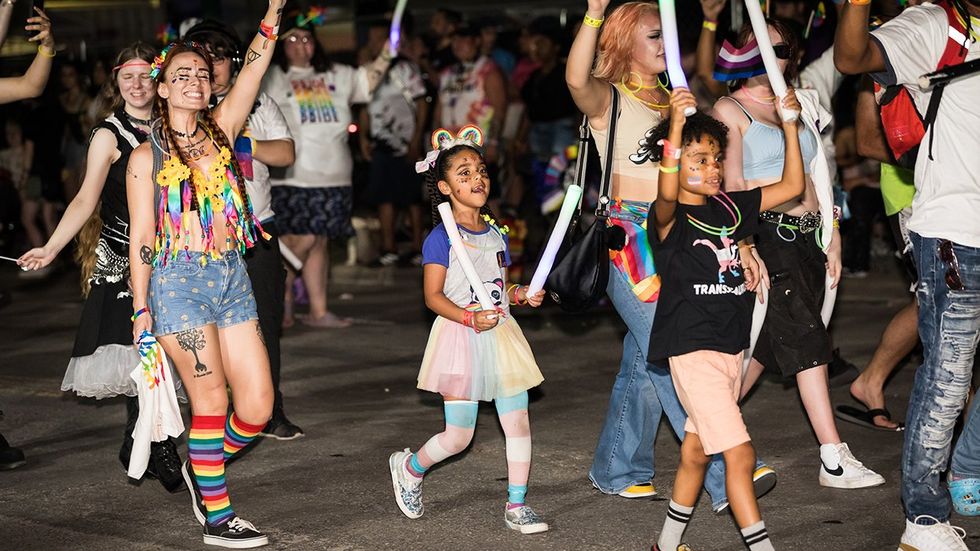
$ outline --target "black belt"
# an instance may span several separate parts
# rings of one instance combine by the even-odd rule
[[[776,227],[790,229],[805,234],[814,232],[822,227],[822,216],[820,212],[815,212],[809,211],[800,216],[794,216],[774,211],[762,211],[759,216],[762,221],[778,225]]]

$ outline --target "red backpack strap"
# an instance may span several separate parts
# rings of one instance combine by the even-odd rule
[[[955,6],[952,2],[945,1],[938,4],[946,11],[948,23],[948,39],[946,47],[937,66],[937,70],[942,69],[948,66],[963,63],[967,56],[970,41],[969,32],[966,27],[963,17],[959,14]]]

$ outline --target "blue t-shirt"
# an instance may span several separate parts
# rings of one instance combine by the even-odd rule
[[[489,224],[483,232],[472,232],[460,226],[459,230],[470,259],[489,294],[497,306],[507,310],[509,302],[506,295],[506,268],[511,263],[507,238],[495,227]],[[440,223],[433,229],[424,242],[422,250],[423,264],[438,264],[447,268],[447,272],[443,290],[446,297],[459,307],[464,308],[479,303],[473,290],[466,278],[452,247],[444,225]]]

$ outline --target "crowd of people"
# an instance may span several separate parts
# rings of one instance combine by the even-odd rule
[[[58,86],[45,86],[57,57],[49,19],[40,9],[26,22],[39,51],[24,76],[0,80],[0,104],[43,97],[6,117],[0,186],[17,196],[26,252],[17,259],[26,277],[43,277],[75,237],[86,304],[61,389],[97,399],[126,395],[127,419],[119,460],[129,466],[140,408],[130,370],[141,361],[135,343],[155,338],[173,364],[192,413],[184,461],[174,438],[152,443],[147,474],[172,492],[188,490],[206,544],[236,548],[264,546],[269,538],[230,507],[224,465],[259,435],[286,440],[304,435],[286,416],[280,387],[282,331],[299,321],[312,328],[341,330],[353,323],[328,309],[331,242],[355,237],[352,216],[368,207],[380,221],[381,239],[373,266],[421,265],[426,306],[436,315],[422,361],[417,388],[443,395],[446,428],[416,449],[393,452],[389,464],[396,505],[410,519],[423,515],[422,482],[430,467],[465,449],[473,439],[479,401],[494,401],[505,437],[508,472],[504,525],[525,535],[547,531],[550,525],[526,503],[532,455],[527,393],[544,379],[510,308],[542,305],[546,294],[523,285],[574,172],[579,120],[589,131],[610,186],[607,221],[628,237],[620,250],[609,250],[607,298],[627,329],[621,359],[588,478],[600,493],[626,498],[653,497],[655,431],[664,414],[681,443],[681,460],[655,551],[678,551],[703,487],[715,512],[731,511],[749,550],[774,550],[757,501],[776,485],[777,472],[755,453],[740,407],[767,367],[795,384],[815,437],[819,486],[847,490],[883,485],[887,480],[861,463],[837,431],[838,418],[882,430],[905,431],[901,482],[906,524],[899,548],[907,551],[966,550],[963,537],[949,517],[980,514],[980,401],[969,403],[980,324],[976,273],[980,228],[971,210],[980,198],[975,74],[922,92],[919,76],[979,57],[980,0],[894,1],[839,0],[829,14],[804,0],[771,0],[766,42],[750,24],[727,34],[721,28],[735,16],[725,0],[701,0],[701,33],[680,40],[691,88],[671,85],[658,3],[587,0],[582,21],[568,27],[558,18],[538,17],[511,36],[494,20],[467,21],[454,10],[438,9],[425,33],[408,26],[392,45],[386,20],[370,26],[356,68],[327,56],[317,34],[323,11],[290,9],[284,0],[271,0],[257,31],[247,42],[224,22],[199,20],[163,49],[137,41],[85,77],[81,65],[60,64]],[[905,261],[916,294],[888,325],[871,363],[849,388],[861,407],[831,405],[828,378],[836,353],[826,324],[841,277],[868,278],[873,250],[886,234]],[[922,355],[904,424],[891,418],[882,391],[890,373],[921,342]],[[760,51],[767,42],[790,89],[778,97]],[[0,437],[0,460],[6,469],[24,464],[24,454]],[[750,338],[756,296],[769,304],[756,344]],[[0,3],[0,36],[10,23],[11,0]],[[29,129],[18,114],[37,114]],[[452,220],[436,208],[449,203]]]

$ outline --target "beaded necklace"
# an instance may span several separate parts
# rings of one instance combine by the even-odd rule
[[[723,197],[724,201],[716,196],[711,197],[723,205],[732,217],[732,226],[724,226],[718,227],[707,224],[699,220],[690,214],[687,215],[688,221],[693,227],[711,235],[723,237],[733,234],[740,224],[742,220],[742,216],[739,208],[729,196],[721,190],[718,194]]]
[[[166,264],[168,258],[176,258],[181,248],[181,237],[184,241],[182,249],[189,255],[191,230],[186,225],[190,223],[192,198],[196,200],[197,213],[204,235],[202,265],[206,264],[207,258],[218,259],[223,254],[214,241],[214,219],[216,211],[224,215],[226,229],[225,250],[232,249],[232,236],[239,252],[243,254],[258,241],[258,235],[267,240],[272,237],[264,231],[252,211],[243,183],[237,180],[232,166],[231,153],[227,147],[220,147],[217,156],[206,172],[189,168],[176,156],[170,155],[154,178],[161,189],[159,197],[154,265],[158,267]],[[169,155],[158,143],[154,134],[152,144]]]

